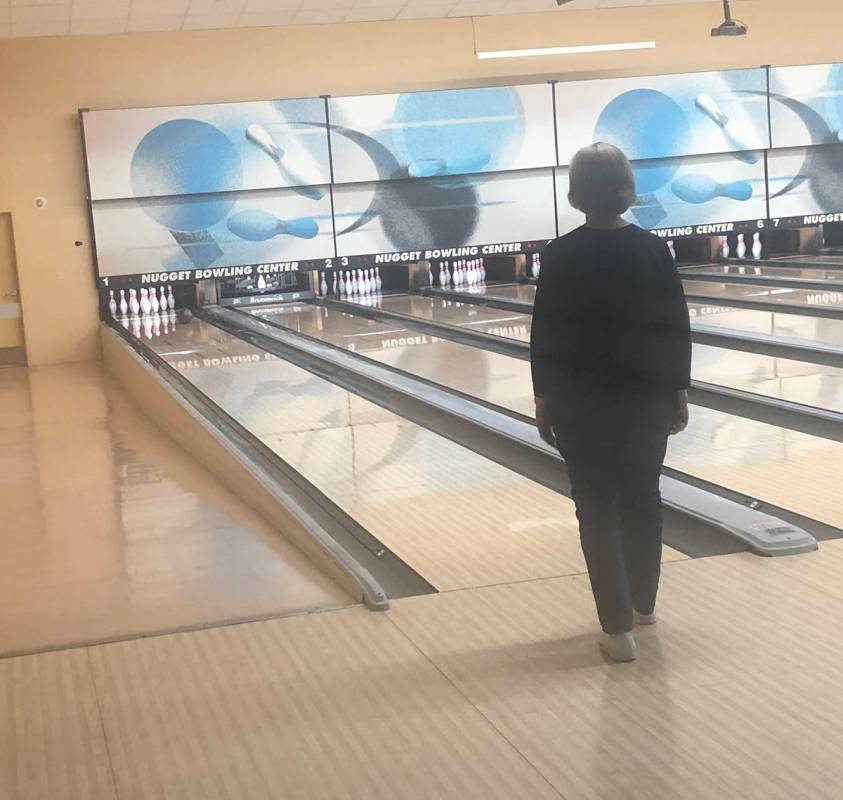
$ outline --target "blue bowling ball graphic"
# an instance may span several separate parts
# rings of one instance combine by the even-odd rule
[[[633,162],[637,190],[640,195],[653,192],[669,183],[681,165],[680,161],[666,158],[673,155],[680,156],[690,151],[692,137],[690,124],[684,112],[674,100],[661,92],[649,89],[636,89],[621,94],[608,103],[601,113],[595,126],[594,140],[610,143],[620,148]]]
[[[235,195],[219,195],[214,193],[236,191],[242,187],[242,167],[239,155],[233,143],[215,126],[198,120],[177,119],[163,123],[149,131],[138,144],[131,162],[131,179],[133,191],[145,213],[166,228],[177,231],[197,231],[210,228],[229,213],[235,202]]]
[[[420,178],[448,177],[442,183],[447,189],[456,186],[453,175],[463,175],[506,167],[515,151],[520,145],[524,129],[524,112],[519,96],[509,89],[493,87],[474,91],[456,90],[401,94],[395,104],[394,119],[399,125],[393,132],[395,151],[410,176]]]

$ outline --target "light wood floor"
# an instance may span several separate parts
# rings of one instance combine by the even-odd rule
[[[596,651],[594,612],[586,578],[575,576],[472,589],[399,601],[383,616],[358,608],[0,660],[0,796],[17,800],[241,800],[504,799],[635,800],[839,800],[843,776],[843,697],[840,665],[843,658],[843,542],[827,542],[814,554],[778,560],[741,555],[665,564],[658,625],[639,632],[640,661],[629,665],[607,665]]]
[[[346,605],[354,601],[267,524],[153,425],[96,364],[0,371],[0,655],[127,636]]]

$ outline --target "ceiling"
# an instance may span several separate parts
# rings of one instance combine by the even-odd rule
[[[554,0],[0,0],[0,37],[50,36],[75,34],[90,35],[130,32],[255,27],[296,24],[317,24],[341,22],[492,15],[554,10],[563,13],[569,10],[707,2],[714,4],[712,0],[574,0],[560,9]]]

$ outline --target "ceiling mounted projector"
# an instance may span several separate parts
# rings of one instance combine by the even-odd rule
[[[730,9],[729,0],[723,0],[725,21],[711,30],[711,37],[728,36],[742,36],[747,34],[748,29],[745,24],[737,20],[732,19]]]

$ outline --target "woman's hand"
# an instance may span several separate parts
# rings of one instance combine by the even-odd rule
[[[685,430],[689,421],[688,396],[686,390],[680,390],[677,394],[677,409],[675,418],[670,431],[671,435],[677,434]]]
[[[545,399],[537,397],[535,399],[535,411],[536,423],[541,439],[552,447],[556,447],[556,442]]]

